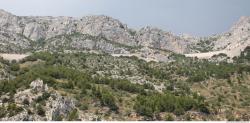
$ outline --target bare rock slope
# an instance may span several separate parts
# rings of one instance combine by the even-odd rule
[[[201,43],[202,41],[206,43],[203,44],[203,48],[209,46],[210,46],[210,50],[204,53],[197,52],[192,54],[186,54],[186,56],[191,57],[206,58],[210,58],[214,55],[222,54],[226,54],[229,57],[239,56],[242,51],[248,46],[250,45],[250,17],[241,17],[239,21],[233,25],[231,29],[227,32],[223,34],[211,36],[206,38],[200,38],[200,42],[197,42],[196,45],[196,47],[198,43],[202,44]]]
[[[131,54],[138,51],[138,49],[144,48],[159,49],[181,54],[189,54],[185,56],[198,57],[202,58],[205,55],[209,54],[209,58],[217,53],[224,53],[231,57],[237,56],[245,47],[249,45],[250,39],[249,40],[250,32],[250,17],[243,17],[227,32],[222,34],[206,37],[181,36],[175,35],[173,33],[150,27],[145,27],[137,31],[129,28],[118,20],[112,18],[107,16],[87,16],[79,18],[67,17],[62,16],[58,17],[53,17],[47,16],[43,17],[35,16],[17,16],[0,9],[0,52],[11,53],[23,53],[40,50],[60,51],[67,50],[71,51],[74,50],[80,51],[87,50],[93,50],[113,54]],[[208,52],[205,54],[200,54],[200,53]]]

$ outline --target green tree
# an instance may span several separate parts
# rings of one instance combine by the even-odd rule
[[[19,71],[20,69],[20,68],[19,64],[14,63],[16,64],[11,64],[10,69],[13,71]]]

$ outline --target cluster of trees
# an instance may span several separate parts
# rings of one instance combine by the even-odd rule
[[[144,88],[144,86],[142,85],[132,83],[129,81],[125,79],[116,79],[101,77],[96,77],[95,79],[95,83],[98,84],[104,84],[109,85],[112,89],[117,90],[121,90],[126,91],[132,93],[145,93]]]
[[[188,62],[179,64],[180,63],[176,63],[175,66],[177,67],[176,70],[176,74],[179,75],[188,77],[188,82],[200,82],[212,77],[219,79],[228,79],[232,74],[237,73],[239,72],[239,68],[243,65],[230,63],[223,62],[219,63],[215,63],[207,61],[206,60],[202,61],[197,60],[197,61]]]
[[[63,55],[59,55],[43,52],[41,53],[37,53],[24,59],[22,62],[31,61],[35,61],[40,59],[46,62],[42,62],[36,65],[31,65],[28,69],[20,68],[18,63],[10,63],[10,70],[15,71],[23,71],[18,74],[15,79],[8,81],[1,81],[0,86],[0,93],[5,93],[9,92],[14,93],[19,87],[29,87],[30,82],[38,78],[42,79],[46,83],[56,89],[80,89],[83,95],[90,91],[92,97],[97,97],[100,101],[102,106],[107,106],[114,111],[118,111],[119,108],[116,102],[116,95],[111,91],[116,90],[121,90],[133,93],[139,94],[136,100],[134,108],[138,113],[149,117],[153,117],[160,112],[172,112],[178,115],[182,115],[184,112],[192,109],[201,111],[209,114],[207,107],[203,102],[188,95],[190,90],[188,89],[186,85],[178,85],[174,83],[168,85],[166,90],[171,91],[176,87],[180,88],[184,91],[180,94],[176,94],[164,93],[166,94],[153,93],[150,91],[145,91],[145,89],[154,90],[153,86],[148,84],[142,85],[132,83],[125,79],[114,79],[106,77],[101,77],[97,76],[93,77],[89,71],[80,71],[76,68],[67,66],[67,60],[63,59]],[[168,71],[173,71],[179,75],[189,77],[188,81],[195,82],[203,81],[209,77],[224,78],[238,70],[246,71],[246,69],[250,71],[250,67],[239,67],[233,64],[223,63],[218,64],[201,61],[186,62],[180,61],[182,62],[172,63],[172,67],[155,67],[154,64],[142,62],[138,65],[141,73],[150,77],[168,81],[171,73]],[[49,94],[45,94],[37,100],[39,102],[45,100],[49,97]],[[76,113],[77,112],[72,112],[73,119]],[[65,82],[58,82],[58,80],[62,80]]]
[[[139,69],[139,71],[143,74],[147,75],[152,78],[161,79],[161,80],[166,79],[164,80],[170,79],[169,72],[170,71],[166,71],[166,68],[161,68],[153,66],[153,67],[149,65],[151,64],[144,61],[140,61],[142,62],[138,63]]]
[[[97,88],[93,88],[93,90],[95,97],[98,97],[96,98],[100,99],[101,105],[103,106],[107,106],[111,109],[109,110],[118,111],[119,108],[116,103],[115,98],[112,93],[111,94],[109,90],[104,88],[96,87]]]
[[[119,89],[117,90],[122,90],[127,91],[133,93],[144,93],[144,89],[143,86],[142,86],[138,84],[134,84],[127,80],[121,80],[119,79],[115,81],[111,81],[110,84],[111,88],[116,90]]]
[[[17,91],[15,90],[19,87],[16,87],[16,83],[15,83],[11,81],[6,80],[2,80],[0,83],[0,94],[2,95],[4,93],[8,93],[9,91],[10,95],[12,95]]]
[[[201,111],[205,113],[209,113],[209,111],[203,102],[199,102],[198,100],[193,98],[189,96],[177,96],[167,93],[163,94],[155,93],[154,94],[146,95],[139,95],[136,100],[136,102],[134,106],[134,108],[137,112],[138,113],[145,116],[153,118],[154,117],[160,112],[171,112],[177,114],[175,115],[180,115],[184,114],[184,112],[192,109]]]
[[[76,121],[77,120],[79,116],[78,111],[77,109],[73,109],[69,114],[67,117],[67,120],[70,121]]]
[[[43,60],[47,62],[52,60],[56,58],[53,57],[58,54],[53,55],[52,53],[46,52],[38,52],[40,53],[35,53],[31,55],[20,61],[22,63],[26,62],[27,61],[35,61],[39,59]]]
[[[7,108],[6,112],[7,110],[6,115],[7,113],[9,117],[13,116],[17,114],[22,111],[23,111],[23,108],[18,106],[14,103],[10,103],[7,107]]]
[[[14,94],[18,88],[29,88],[30,83],[38,78],[42,79],[44,82],[55,89],[78,89],[81,91],[80,95],[84,95],[88,93],[91,97],[93,93],[93,95],[98,98],[103,106],[108,106],[112,110],[117,111],[119,108],[116,103],[116,99],[114,94],[109,91],[116,90],[121,90],[126,91],[132,93],[136,93],[145,94],[145,88],[152,89],[152,86],[148,85],[144,85],[134,84],[127,80],[123,79],[114,79],[106,77],[100,77],[98,76],[92,77],[92,74],[87,71],[80,71],[71,67],[63,65],[64,60],[58,63],[55,59],[61,55],[57,56],[48,53],[35,53],[35,54],[23,60],[22,63],[29,61],[35,61],[40,59],[46,62],[41,62],[35,65],[29,66],[28,68],[24,68],[12,69],[13,70],[22,71],[12,80],[7,81],[7,80],[0,82],[0,93],[6,93],[10,92]],[[46,93],[36,100],[39,104],[40,103],[47,99],[50,95]],[[104,88],[94,89],[96,84],[103,86],[102,84],[108,85],[112,90],[102,89]],[[37,111],[39,111],[41,115],[43,114],[42,107],[38,107]],[[20,66],[16,62],[14,66]],[[51,64],[55,62],[57,64]],[[60,80],[65,82],[59,82]]]
[[[240,70],[245,70],[247,71],[249,69],[241,69],[243,68],[241,64],[228,63],[224,62],[218,63],[212,62],[205,60],[191,59],[180,56],[173,56],[176,61],[172,63],[163,64],[159,64],[142,62],[138,63],[139,69],[139,70],[142,74],[147,75],[152,78],[154,78],[162,80],[167,80],[171,79],[171,75],[172,75],[176,74],[180,76],[184,76],[188,78],[187,82],[200,82],[205,80],[211,77],[214,77],[218,79],[228,79],[231,75],[235,73],[239,73]],[[245,53],[244,57],[247,57],[246,53]],[[246,66],[243,67],[246,68]]]
[[[38,64],[38,65],[33,66],[16,76],[16,78],[11,80],[2,80],[0,84],[0,92],[3,93],[12,92],[14,93],[17,89],[21,87],[28,88],[30,83],[38,78],[42,79],[42,80],[50,86],[57,88],[59,87],[64,88],[68,88],[72,89],[72,88],[76,87],[84,89],[90,88],[90,83],[94,81],[93,80],[89,74],[81,72],[78,71],[64,66],[55,66],[42,64]],[[63,79],[67,80],[67,83],[57,83],[58,78],[59,79]]]
[[[15,115],[21,112],[22,110],[23,112],[23,108],[16,105],[15,103],[11,102],[7,105],[1,105],[0,108],[0,118],[6,117],[6,116],[10,117]]]

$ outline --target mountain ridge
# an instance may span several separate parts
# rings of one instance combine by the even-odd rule
[[[1,31],[3,32],[1,41],[2,47],[2,51],[6,51],[6,46],[11,46],[13,50],[20,48],[20,50],[24,49],[28,49],[32,48],[31,43],[33,42],[37,43],[39,40],[40,42],[61,35],[68,35],[76,33],[87,34],[98,37],[104,37],[108,40],[121,44],[134,47],[150,47],[156,49],[168,50],[175,53],[182,54],[194,54],[208,52],[221,51],[225,50],[226,54],[230,57],[238,56],[241,51],[244,50],[245,46],[249,46],[250,26],[250,17],[241,17],[237,23],[233,25],[229,31],[224,33],[206,37],[198,37],[181,35],[179,36],[172,33],[163,30],[158,28],[146,26],[138,30],[135,30],[129,27],[118,20],[108,16],[102,15],[96,15],[80,17],[79,18],[62,16],[57,17],[47,16],[17,16],[3,10],[0,10],[0,23]],[[14,38],[10,39],[5,34],[13,35]],[[16,37],[17,34],[24,36],[22,39]],[[25,47],[19,43],[26,42]],[[10,45],[5,41],[10,42]],[[194,57],[198,57],[195,54]]]
[[[83,121],[87,120],[96,121],[139,121],[143,120],[152,121],[174,121],[192,120],[199,121],[226,121],[250,121],[250,58],[249,34],[250,17],[243,17],[226,33],[205,37],[196,37],[185,35],[178,36],[154,27],[145,27],[139,30],[133,30],[118,20],[105,16],[92,16],[75,19],[70,17],[19,17],[3,11],[0,15],[0,120],[5,121],[55,121]]]

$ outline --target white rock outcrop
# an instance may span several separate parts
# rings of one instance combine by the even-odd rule
[[[43,80],[39,79],[36,80],[32,82],[31,82],[30,86],[33,91],[38,92],[47,92],[48,91],[48,87],[47,84],[43,84]]]

